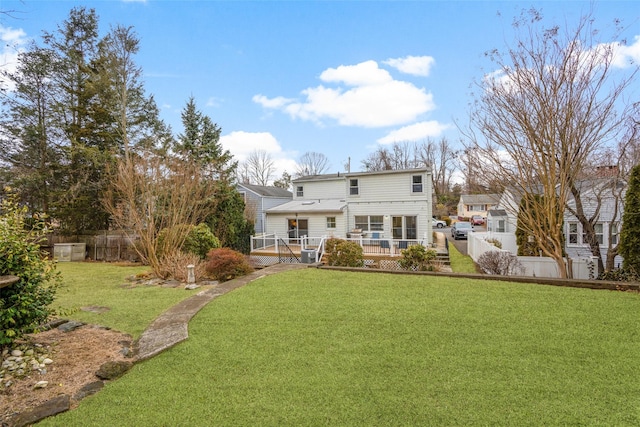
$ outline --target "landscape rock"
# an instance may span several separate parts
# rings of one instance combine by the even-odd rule
[[[85,323],[76,321],[69,321],[65,323],[59,326],[58,325],[58,329],[64,332],[69,332],[80,327],[85,325]]]
[[[33,387],[34,389],[38,389],[45,388],[48,386],[48,381],[38,381]]]
[[[23,427],[32,424],[45,418],[68,410],[70,409],[70,397],[67,395],[61,395],[46,402],[34,408],[20,414],[13,418],[11,425],[18,427]]]
[[[96,376],[104,380],[110,380],[118,378],[128,371],[132,367],[132,363],[128,361],[110,361],[103,364],[96,373]]]
[[[104,381],[94,381],[82,387],[73,397],[74,401],[79,401],[86,397],[96,393],[104,387]]]
[[[185,286],[186,291],[187,290],[191,290],[196,289],[200,287],[198,284],[193,283]]]

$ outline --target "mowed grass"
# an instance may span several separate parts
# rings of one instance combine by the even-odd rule
[[[452,271],[456,273],[469,273],[473,274],[478,272],[475,264],[472,258],[468,256],[461,254],[454,245],[450,243],[448,246],[449,250],[450,264]]]
[[[64,262],[56,264],[63,277],[63,286],[58,292],[53,306],[67,311],[63,317],[88,323],[101,325],[130,334],[137,338],[156,317],[173,305],[198,291],[185,291],[182,287],[174,288],[164,288],[157,286],[146,286],[130,287],[131,283],[125,279],[129,276],[149,270],[148,267],[125,267],[107,263]],[[89,306],[109,307],[109,310],[103,313],[97,313],[79,310]]]
[[[81,403],[78,409],[44,421],[44,426],[200,426],[218,425],[305,426],[332,425],[348,426],[577,425],[640,425],[640,374],[638,370],[640,294],[448,278],[338,272],[309,269],[265,277],[211,302],[190,323],[190,339],[168,351],[137,365],[128,374]]]

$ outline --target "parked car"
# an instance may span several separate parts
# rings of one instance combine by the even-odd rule
[[[467,240],[469,231],[473,231],[473,226],[471,222],[461,221],[462,222],[457,222],[452,226],[451,231],[452,237],[456,240],[463,238]]]
[[[478,215],[473,215],[471,218],[471,224],[474,225],[483,225],[485,222],[484,218],[482,216]]]
[[[432,228],[442,228],[447,226],[446,222],[442,220],[438,220],[434,218],[432,218]]]

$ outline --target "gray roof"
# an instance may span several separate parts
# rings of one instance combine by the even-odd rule
[[[250,184],[238,183],[237,186],[243,188],[263,197],[286,198],[292,198],[293,196],[291,192],[285,189],[273,186],[263,186]]]
[[[348,177],[371,175],[382,175],[404,173],[423,173],[427,172],[430,173],[430,168],[425,167],[423,168],[409,169],[393,170],[373,171],[351,172],[340,172],[332,174],[313,175],[303,176],[293,180],[293,183],[299,182],[314,181],[333,180],[344,179]]]
[[[506,210],[504,209],[492,209],[487,212],[487,216],[496,217],[506,217],[508,216]]]
[[[344,200],[331,199],[329,200],[296,200],[271,208],[266,211],[268,213],[318,213],[322,212],[331,213],[341,213],[346,208],[347,204]]]
[[[499,201],[501,196],[498,194],[476,194],[472,195],[461,195],[460,198],[464,204],[497,204]]]

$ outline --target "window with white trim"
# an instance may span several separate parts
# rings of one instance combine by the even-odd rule
[[[412,178],[412,192],[415,193],[421,193],[423,192],[423,188],[422,175],[413,175]]]
[[[296,187],[296,196],[299,197],[303,197],[304,195],[304,189],[302,185]]]
[[[336,227],[336,217],[326,217],[326,228],[329,229],[335,229]]]
[[[384,221],[382,215],[373,215],[371,216],[355,216],[354,221],[356,229],[360,229],[364,231],[384,231]]]
[[[359,193],[358,179],[350,179],[350,183],[349,192],[350,195],[358,195]]]
[[[613,245],[617,245],[618,243],[618,233],[619,235],[618,228],[618,224],[619,223],[615,222],[610,225],[611,239],[611,244]]]
[[[578,244],[578,223],[577,223],[572,222],[568,223],[568,243],[571,244]]]
[[[596,239],[599,245],[603,245],[604,243],[604,239],[603,224],[601,223],[595,223],[594,228]]]

